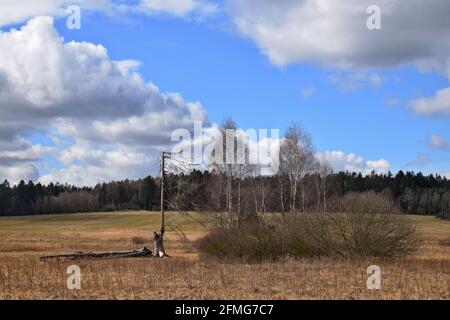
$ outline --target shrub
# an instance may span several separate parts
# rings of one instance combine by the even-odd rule
[[[355,213],[360,213],[362,212],[370,214],[378,213],[379,214],[389,214],[393,212],[399,213],[399,210],[391,196],[391,195],[386,192],[378,193],[374,191],[369,191],[365,192],[352,192],[346,193],[343,197],[339,199],[339,205],[338,212]]]
[[[275,227],[262,222],[250,221],[240,223],[240,227],[226,228],[218,228],[212,231],[207,235],[196,242],[195,245],[204,254],[218,257],[229,258],[238,258],[247,261],[251,261],[265,259],[274,259],[284,254],[283,249],[281,237],[277,236]]]
[[[293,234],[301,237],[306,246],[311,248],[322,255],[331,256],[358,257],[393,257],[407,255],[415,251],[418,245],[415,228],[405,216],[392,214],[347,213],[330,213],[327,214],[302,215],[299,219],[295,219],[291,226]]]
[[[359,257],[397,257],[412,253],[418,247],[414,227],[404,216],[389,214],[348,213],[335,213],[333,214],[309,214],[291,215],[284,221],[273,218],[266,222],[261,220],[246,222],[237,227],[229,228],[219,228],[211,232],[205,237],[197,241],[196,245],[202,254],[225,258],[236,258],[248,261],[252,260],[275,259],[286,256],[299,257],[324,256]]]

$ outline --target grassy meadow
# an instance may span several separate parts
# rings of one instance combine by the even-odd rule
[[[170,212],[166,217],[167,229],[165,246],[170,259],[140,258],[40,262],[39,257],[44,255],[82,251],[100,251],[136,249],[142,247],[135,239],[144,240],[145,246],[152,248],[152,234],[159,229],[159,212],[112,212],[0,218],[0,299],[450,299],[450,221],[443,221],[430,216],[410,216],[418,230],[421,241],[420,249],[414,256],[400,259],[331,259],[327,258],[289,259],[248,264],[235,261],[219,261],[198,255],[191,242],[205,235],[212,224],[212,217],[193,213],[194,218],[203,221],[203,225],[185,216]],[[66,286],[66,268],[74,263],[82,269],[81,290],[68,290]],[[366,289],[367,267],[373,264],[380,266],[382,274],[382,290],[370,290]]]

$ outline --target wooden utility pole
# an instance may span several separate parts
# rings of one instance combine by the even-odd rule
[[[155,251],[153,255],[161,257],[168,256],[165,252],[163,242],[163,238],[165,231],[165,168],[166,164],[165,162],[166,158],[173,160],[173,156],[181,153],[182,152],[177,153],[167,152],[162,151],[160,156],[161,156],[160,162],[161,166],[160,191],[160,197],[161,205],[160,203],[161,213],[161,224],[160,233],[154,232],[154,247]]]
[[[154,232],[154,255],[161,257],[167,256],[164,249],[163,238],[165,230],[165,226],[164,197],[164,186],[165,164],[165,159],[166,153],[161,151],[161,170],[160,191],[161,201],[160,205],[161,211],[161,222],[160,233]]]
[[[161,152],[161,191],[160,189],[161,195],[161,229],[160,231],[162,236],[164,233],[165,229],[165,225],[164,206],[164,185],[165,165],[165,152]]]

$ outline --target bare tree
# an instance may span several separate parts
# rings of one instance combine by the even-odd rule
[[[306,196],[309,185],[305,178],[309,174],[314,172],[316,163],[314,155],[314,148],[309,134],[302,129],[299,125],[294,123],[287,131],[280,147],[280,169],[283,174],[287,175],[289,182],[289,195],[290,193],[289,209],[291,213],[295,212],[297,209],[297,202],[298,192],[300,188],[302,203],[302,211],[305,211]]]
[[[261,191],[261,209],[264,214],[266,212],[265,195],[265,185],[263,181],[263,177],[261,175],[259,176]]]
[[[323,211],[326,212],[327,210],[327,200],[328,186],[327,181],[329,176],[333,174],[333,170],[331,165],[330,164],[327,160],[320,160],[319,163],[318,172],[320,180],[320,189],[323,202]],[[320,201],[320,197],[318,197],[318,202]]]
[[[278,172],[277,176],[278,176],[279,191],[280,199],[280,207],[283,219],[285,219],[285,208],[284,204],[285,200],[284,193],[284,184],[285,174],[284,176],[283,172]]]
[[[261,174],[259,176],[251,178],[250,181],[251,192],[253,197],[254,207],[255,214],[264,213],[266,212],[266,187],[265,183],[264,178]],[[259,185],[257,189],[255,186],[255,182],[258,182],[259,179]],[[259,189],[259,192],[256,190]]]
[[[226,224],[230,225],[234,222],[238,224],[242,214],[241,205],[241,191],[243,179],[254,172],[255,167],[249,163],[249,150],[246,136],[238,130],[236,123],[231,119],[227,119],[220,130],[219,135],[216,140],[216,145],[210,159],[210,170],[215,173],[225,177],[225,192],[227,220]],[[236,188],[236,195],[233,191],[234,185]]]

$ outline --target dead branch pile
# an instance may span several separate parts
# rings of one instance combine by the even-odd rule
[[[152,251],[144,247],[136,250],[126,251],[117,251],[97,253],[90,252],[86,253],[84,252],[80,252],[65,254],[51,255],[40,257],[40,261],[46,261],[50,259],[65,259],[69,260],[84,259],[105,259],[118,258],[141,257],[149,257],[153,256]]]

